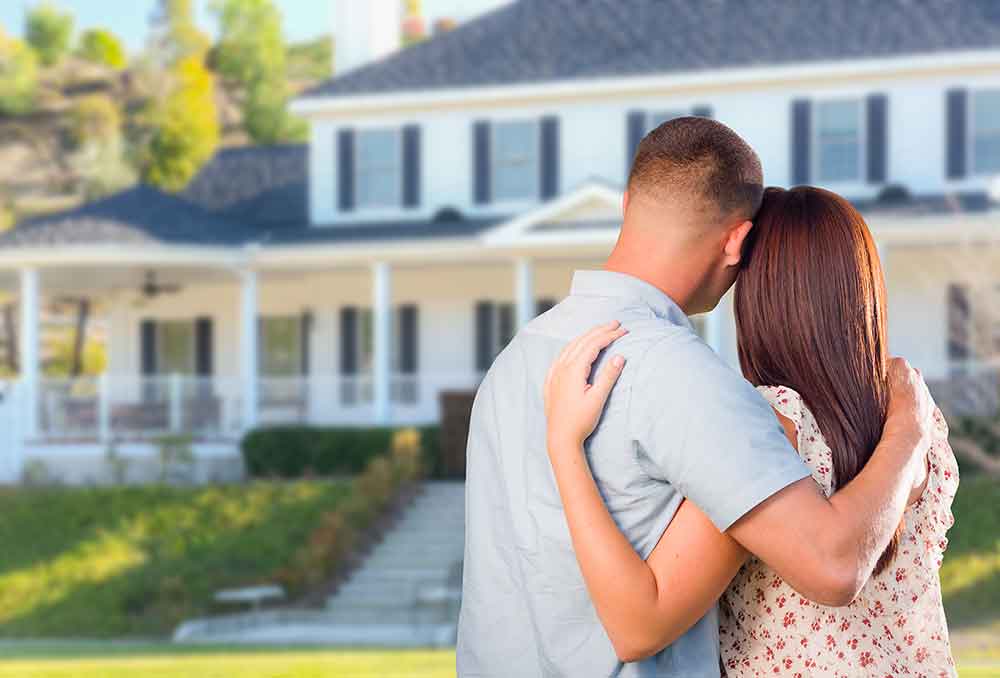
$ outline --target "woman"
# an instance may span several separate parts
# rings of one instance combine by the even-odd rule
[[[771,404],[792,443],[827,496],[850,481],[866,463],[879,440],[885,420],[888,396],[885,285],[874,241],[860,214],[845,199],[822,189],[801,187],[790,190],[768,189],[746,247],[734,298],[740,361],[744,375]],[[947,441],[947,427],[938,411],[926,482],[912,493],[902,525],[857,598],[846,608],[825,607],[804,599],[765,564],[751,557],[722,596],[721,654],[728,675],[886,676],[908,671],[914,675],[955,676],[937,573],[946,544],[945,534],[953,521],[950,508],[958,483],[957,467]],[[573,386],[586,359],[573,341],[553,366],[546,384],[546,410],[551,422],[577,416],[576,426],[592,432],[604,402],[593,407],[593,391]],[[551,436],[549,452],[571,529],[575,534],[589,526],[572,524],[580,510],[594,511],[600,500],[589,475],[574,472],[568,458],[582,459],[583,449],[558,449],[565,444]],[[637,553],[611,548],[611,534],[606,548],[576,549],[585,579],[598,568],[635,572]],[[683,503],[670,530],[706,520],[690,502]],[[608,628],[609,635],[621,637],[624,628]],[[621,370],[621,358],[615,358],[610,371]],[[645,605],[649,601],[629,600],[630,605]]]

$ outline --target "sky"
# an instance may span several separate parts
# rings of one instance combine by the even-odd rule
[[[99,26],[109,28],[125,41],[131,51],[139,50],[144,42],[148,18],[156,0],[55,0],[57,5],[74,13],[77,31]],[[366,0],[274,0],[283,13],[286,39],[295,42],[332,32],[332,9],[334,1],[364,2]],[[504,0],[423,0],[423,12],[429,22],[440,17],[451,17],[462,20],[501,4]],[[22,36],[26,9],[34,5],[39,0],[0,0],[0,24],[7,32]],[[215,33],[215,23],[208,8],[209,0],[195,0],[199,14],[199,23],[207,32]]]

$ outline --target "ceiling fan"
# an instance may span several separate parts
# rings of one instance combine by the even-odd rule
[[[156,276],[155,272],[150,270],[146,272],[143,282],[140,288],[141,295],[145,298],[149,299],[154,298],[163,294],[173,294],[181,291],[181,286],[177,284],[163,283],[158,282]]]

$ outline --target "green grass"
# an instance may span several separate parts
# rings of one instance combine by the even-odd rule
[[[941,586],[950,628],[954,630],[973,628],[993,630],[995,637],[1000,638],[1000,482],[983,475],[967,475],[962,478],[953,509],[955,524],[948,534],[949,544],[941,571]]]
[[[0,678],[129,678],[136,676],[155,678],[324,678],[334,676],[348,678],[448,678],[455,675],[455,658],[453,650],[319,650],[279,648],[177,646],[160,644],[130,644],[33,643],[13,646],[0,644]],[[1000,674],[1000,661],[959,658],[959,667],[961,678],[997,678]]]
[[[350,492],[347,481],[287,483],[258,482],[249,485],[202,488],[147,487],[0,491],[0,637],[70,637],[163,636],[182,620],[210,610],[212,593],[220,588],[268,580],[305,541],[322,514],[336,506]]]
[[[117,646],[112,645],[44,644],[15,648],[0,646],[0,678],[131,678],[135,676],[146,678],[323,678],[335,676],[347,678],[443,678],[455,675],[455,652],[444,650],[353,650],[347,651],[151,645]]]

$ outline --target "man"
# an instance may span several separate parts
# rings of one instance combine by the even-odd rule
[[[763,560],[804,595],[825,604],[846,604],[864,582],[898,525],[926,446],[929,399],[920,379],[903,365],[896,377],[884,437],[865,470],[830,500],[820,494],[766,402],[702,342],[692,337],[687,315],[712,309],[735,280],[742,248],[763,193],[760,159],[740,137],[719,122],[701,118],[680,118],[661,125],[641,142],[629,179],[620,238],[603,271],[576,272],[569,297],[521,331],[493,364],[476,397],[468,444],[465,572],[458,644],[458,675],[530,678],[538,676],[719,676],[718,624],[713,602],[726,583],[711,563],[720,531]],[[618,528],[645,560],[661,539],[670,539],[670,522],[684,496],[708,515],[705,538],[689,538],[690,550],[676,553],[705,563],[700,580],[679,582],[676,593],[667,590],[656,627],[689,629],[660,652],[678,634],[665,632],[634,647],[608,638],[590,600],[577,564],[547,452],[542,393],[548,367],[566,343],[601,322],[620,321],[629,331],[614,346],[627,365],[586,448],[588,464]],[[686,592],[702,591],[696,606]],[[642,662],[624,663],[655,652]]]

